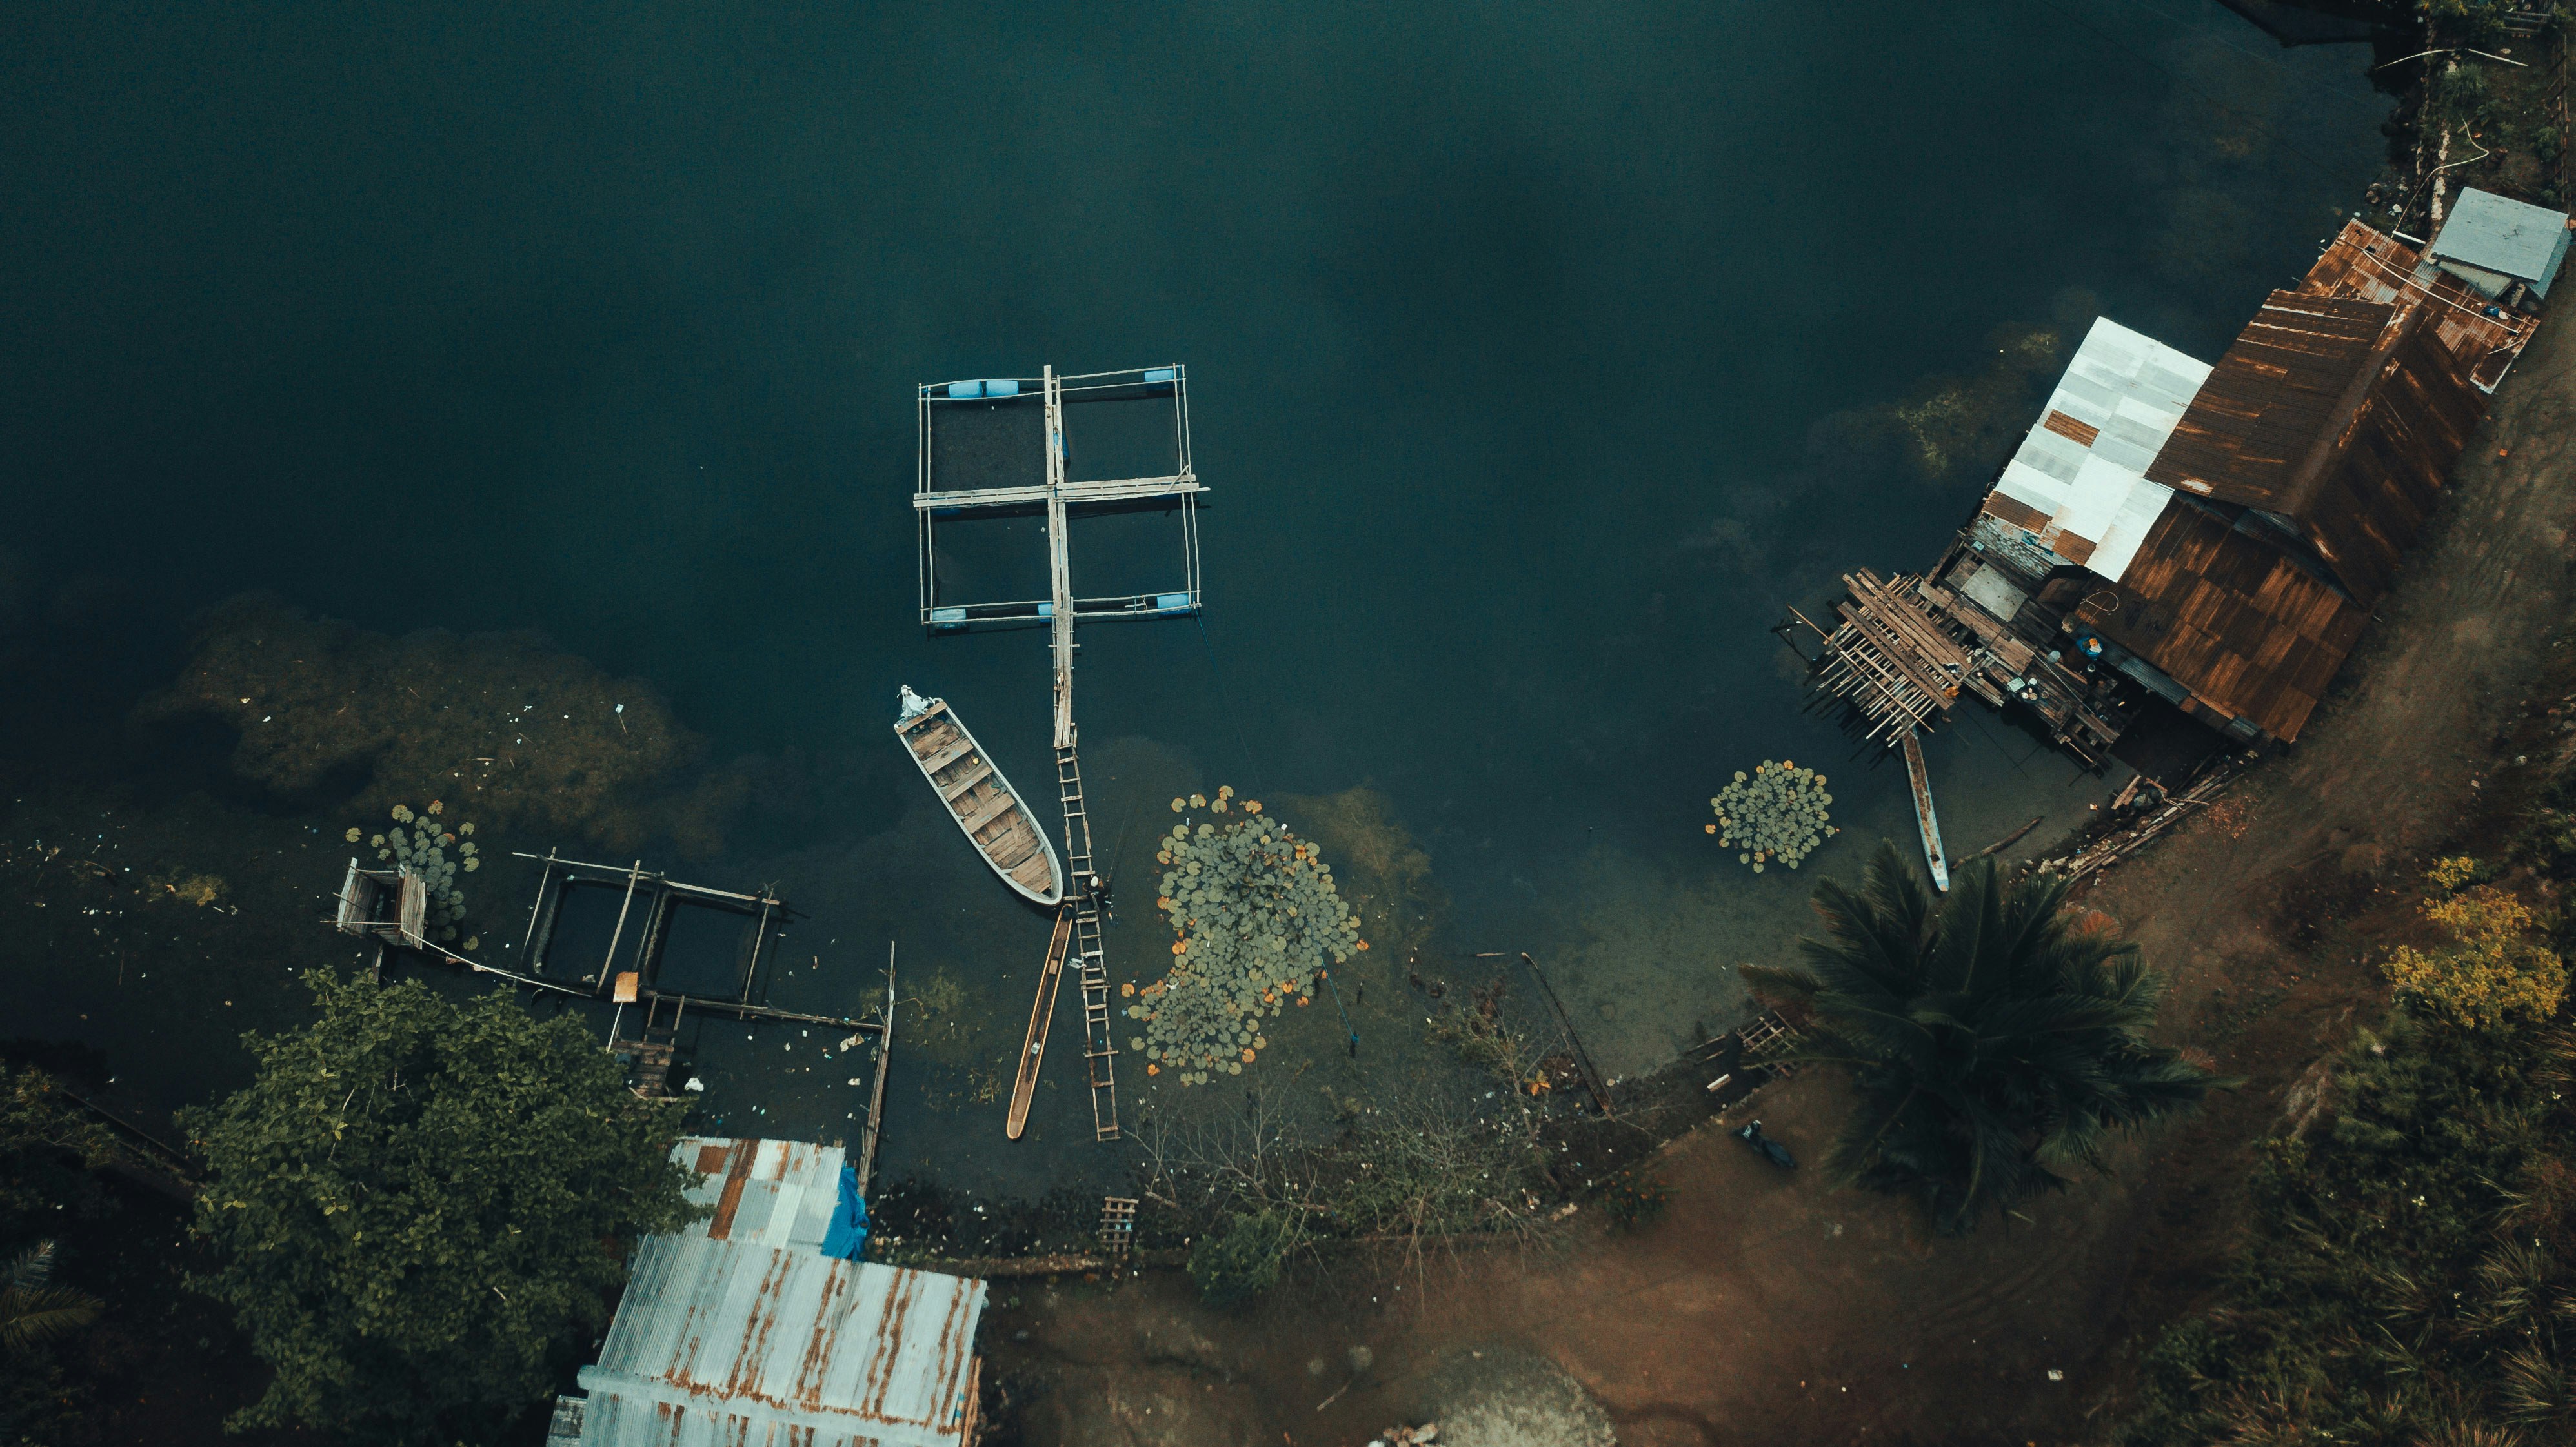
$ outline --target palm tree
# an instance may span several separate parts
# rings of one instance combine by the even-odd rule
[[[100,1314],[102,1302],[79,1290],[49,1285],[56,1243],[48,1238],[9,1261],[0,1290],[0,1346],[14,1350],[88,1326]]]
[[[1828,938],[1800,940],[1804,968],[1744,967],[1743,976],[1765,1001],[1811,1015],[1815,1023],[1787,1059],[1847,1066],[1861,1099],[1828,1164],[1846,1182],[1917,1198],[1940,1232],[1964,1235],[1985,1213],[2067,1185],[2074,1167],[2108,1170],[2102,1154],[2109,1135],[2189,1110],[2212,1089],[2234,1084],[2146,1040],[2164,985],[2131,944],[2074,924],[2061,911],[2066,883],[2049,875],[2002,883],[1991,859],[1973,861],[1939,904],[1887,843],[1869,861],[1858,892],[1826,880],[1813,895]]]

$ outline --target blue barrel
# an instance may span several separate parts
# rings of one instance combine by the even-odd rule
[[[987,379],[982,383],[983,395],[989,398],[1000,398],[1017,396],[1020,390],[1018,381],[1011,379]]]
[[[1155,368],[1146,370],[1143,375],[1145,383],[1170,383],[1176,381],[1176,368]]]
[[[949,383],[946,390],[949,399],[974,399],[983,395],[984,384],[979,381],[963,381]]]
[[[1188,612],[1191,606],[1190,595],[1186,592],[1158,594],[1154,601],[1155,610],[1161,612]]]

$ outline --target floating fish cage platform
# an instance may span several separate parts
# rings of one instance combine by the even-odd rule
[[[661,1001],[717,1010],[742,1018],[775,1019],[855,1029],[876,1028],[855,1018],[780,1010],[763,1003],[764,975],[791,914],[786,903],[769,892],[745,893],[683,883],[641,865],[613,866],[566,859],[550,851],[547,855],[517,854],[544,865],[522,950],[529,984],[648,1005]]]
[[[934,632],[1053,624],[1056,604],[1050,597],[979,602],[950,594],[938,572],[936,536],[941,525],[966,518],[1045,515],[1056,505],[1069,517],[1128,512],[1164,512],[1173,518],[1170,582],[1143,592],[1071,599],[1071,617],[1083,621],[1187,616],[1202,605],[1197,514],[1206,494],[1191,465],[1186,368],[1176,364],[1086,375],[975,379],[921,385],[916,391],[919,443],[915,498],[920,622]]]

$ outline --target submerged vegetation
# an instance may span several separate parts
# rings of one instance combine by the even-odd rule
[[[1986,1214],[2067,1186],[2075,1169],[2107,1170],[2103,1153],[2112,1134],[2186,1111],[2222,1082],[2174,1049],[2147,1043],[2163,982],[2097,915],[2079,924],[2063,913],[2066,882],[2051,874],[2005,883],[1990,858],[1971,862],[1939,904],[1891,846],[1881,843],[1856,891],[1827,879],[1814,894],[1828,937],[1801,941],[1804,967],[1744,967],[1755,993],[1815,1024],[1788,1058],[1848,1068],[1860,1098],[1829,1163],[1843,1178],[1876,1191],[1914,1197],[1940,1232],[1965,1234]]]
[[[1306,1006],[1325,968],[1368,948],[1355,918],[1340,898],[1319,847],[1260,814],[1259,801],[1247,801],[1239,823],[1181,822],[1162,842],[1155,859],[1166,866],[1156,906],[1170,917],[1175,936],[1172,969],[1139,992],[1125,1013],[1145,1024],[1145,1033],[1131,1038],[1131,1048],[1147,1057],[1149,1075],[1173,1071],[1182,1085],[1204,1084],[1215,1074],[1240,1075],[1269,1044],[1260,1023],[1293,1004]],[[1202,794],[1173,800],[1174,808],[1229,813],[1234,791],[1226,786],[1212,800]]]
[[[190,1284],[230,1306],[275,1379],[230,1426],[315,1426],[393,1442],[448,1442],[489,1432],[551,1389],[557,1348],[582,1344],[605,1319],[605,1293],[624,1279],[619,1242],[686,1223],[688,1174],[665,1157],[684,1105],[641,1101],[626,1089],[622,1069],[571,1019],[540,1020],[499,992],[457,1006],[414,981],[388,985],[318,972],[308,977],[321,1017],[307,1029],[243,1039],[258,1061],[255,1081],[215,1107],[182,1113],[210,1176],[197,1201],[195,1232],[215,1249],[218,1264]]]
[[[382,812],[430,787],[494,825],[569,832],[623,849],[663,834],[694,854],[713,850],[743,783],[729,772],[688,779],[704,748],[648,685],[616,678],[528,633],[456,635],[434,630],[395,638],[309,617],[270,598],[253,596],[219,607],[200,631],[181,677],[144,708],[147,717],[213,716],[238,731],[231,767],[239,774],[290,796],[341,796],[360,810]]]

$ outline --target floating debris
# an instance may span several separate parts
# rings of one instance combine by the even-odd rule
[[[1765,760],[1749,775],[1741,769],[1710,803],[1717,817],[1714,829],[1721,847],[1737,850],[1738,862],[1761,874],[1768,862],[1780,862],[1793,869],[1840,830],[1829,823],[1829,807],[1833,801],[1824,775],[1786,761]]]
[[[1367,948],[1356,916],[1339,897],[1330,867],[1315,844],[1297,839],[1276,821],[1253,817],[1224,825],[1184,820],[1162,841],[1156,859],[1171,868],[1160,879],[1157,907],[1169,915],[1176,935],[1171,970],[1159,981],[1143,988],[1125,1014],[1144,1023],[1145,1033],[1131,1038],[1131,1048],[1147,1057],[1149,1074],[1161,1075],[1167,1067],[1185,1085],[1205,1084],[1213,1075],[1240,1075],[1270,1043],[1257,1022],[1295,1003],[1306,1006],[1326,967]],[[1234,790],[1219,789],[1217,803],[1233,801]],[[1207,809],[1204,795],[1192,795],[1191,804]],[[1256,805],[1246,801],[1243,812],[1257,815]]]

